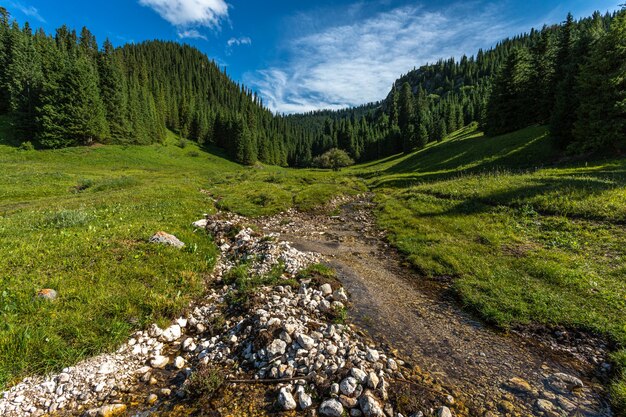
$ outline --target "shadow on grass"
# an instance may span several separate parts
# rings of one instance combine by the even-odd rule
[[[489,212],[494,206],[504,206],[514,208],[521,208],[530,203],[537,197],[553,194],[557,194],[562,190],[575,190],[575,200],[584,201],[590,198],[618,188],[626,187],[626,173],[622,169],[619,176],[613,171],[608,171],[616,174],[613,181],[608,181],[604,178],[598,178],[590,177],[588,173],[572,175],[532,179],[530,184],[519,187],[513,187],[501,192],[496,192],[482,196],[469,197],[459,196],[448,193],[427,189],[411,190],[414,192],[435,197],[459,202],[447,210],[428,213],[423,213],[416,215],[422,217],[433,217],[451,215],[469,215]],[[561,215],[571,218],[583,218],[589,220],[599,220],[604,221],[608,220],[606,216],[599,213],[581,212],[571,212],[567,206],[551,205],[542,204],[541,207],[531,207],[542,215]],[[618,215],[610,220],[615,223],[622,224],[626,222],[626,217]]]
[[[402,160],[385,170],[372,172],[360,175],[365,179],[381,178],[372,184],[373,188],[388,187],[403,187],[417,183],[456,177],[462,174],[477,173],[502,169],[511,170],[520,170],[541,167],[554,164],[557,160],[558,154],[549,135],[546,127],[536,126],[499,137],[486,137],[472,130],[463,131],[441,143],[430,146]]]

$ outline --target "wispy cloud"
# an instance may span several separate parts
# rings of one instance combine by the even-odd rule
[[[234,38],[235,37],[231,38],[227,41],[227,46],[230,47],[244,45],[251,45],[253,40],[249,37],[244,37]]]
[[[391,9],[352,23],[327,28],[289,41],[286,47],[288,57],[284,63],[244,75],[244,81],[258,90],[269,107],[274,111],[288,113],[301,112],[324,108],[336,109],[378,100],[384,98],[395,79],[419,65],[442,58],[474,53],[479,48],[491,45],[515,30],[511,27],[517,22],[502,23],[500,6],[471,4],[466,2],[435,12],[415,6],[404,6]]]
[[[229,7],[225,0],[139,0],[140,4],[151,8],[157,12],[161,17],[173,25],[179,28],[179,32],[191,27],[202,27],[219,28],[221,21],[227,18]]]
[[[189,29],[187,30],[182,30],[178,31],[178,37],[181,39],[200,39],[207,40],[207,37],[199,32],[198,30],[194,29]]]
[[[33,18],[43,23],[46,23],[46,21],[40,14],[37,8],[33,6],[24,4],[20,2],[16,1],[8,1],[7,3],[8,7],[14,8],[18,10],[25,15]]]

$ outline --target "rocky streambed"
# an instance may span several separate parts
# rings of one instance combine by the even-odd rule
[[[322,260],[320,254],[299,251],[273,234],[259,233],[245,226],[246,219],[231,215],[217,215],[194,223],[195,227],[206,230],[218,243],[221,253],[210,288],[203,299],[188,308],[188,312],[163,329],[154,324],[146,330],[137,332],[113,354],[103,355],[86,360],[55,375],[27,378],[1,395],[0,415],[8,417],[55,415],[111,416],[120,415],[261,415],[281,412],[338,417],[345,415],[375,417],[403,415],[396,408],[398,392],[413,393],[412,385],[427,393],[418,402],[411,398],[399,407],[410,407],[413,415],[452,415],[454,399],[443,387],[421,386],[422,377],[389,350],[377,345],[344,321],[350,298],[338,280],[306,268]],[[158,233],[152,241],[181,247],[183,243],[165,233]],[[398,383],[410,387],[395,390]],[[230,401],[228,394],[239,399]],[[247,389],[248,385],[262,388]]]
[[[578,355],[552,351],[525,338],[499,334],[459,310],[446,296],[445,286],[417,282],[413,273],[401,265],[401,258],[385,244],[384,235],[375,228],[368,196],[335,200],[327,210],[317,213],[288,212],[254,222],[231,214],[220,214],[198,221],[192,226],[213,236],[221,254],[205,297],[187,308],[187,312],[164,329],[154,325],[133,335],[116,353],[90,358],[55,375],[27,378],[0,396],[0,415],[9,417],[55,415],[80,416],[251,416],[276,414],[318,416],[414,417],[427,416],[612,416],[589,357],[602,363],[602,349]],[[156,233],[153,242],[181,247],[184,243],[165,233]],[[337,278],[317,264],[322,261],[339,271]]]

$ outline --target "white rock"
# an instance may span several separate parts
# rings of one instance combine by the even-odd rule
[[[182,336],[182,333],[181,326],[177,324],[176,324],[169,327],[165,330],[163,332],[159,339],[163,342],[171,343],[172,342],[178,339]]]
[[[301,410],[305,410],[311,407],[313,403],[312,399],[310,395],[304,392],[301,392],[298,397],[298,399],[299,405]]]
[[[365,393],[359,397],[359,405],[365,417],[384,417],[384,413],[381,407],[379,402],[371,394]]]
[[[180,356],[179,356],[175,358],[174,362],[174,366],[178,369],[183,369],[185,365],[185,359]]]
[[[379,379],[377,375],[373,372],[371,372],[368,374],[368,378],[367,383],[368,387],[375,389],[377,388],[379,383]]]
[[[361,383],[365,383],[367,378],[367,374],[362,370],[358,368],[352,368],[351,371],[351,375],[355,378]]]
[[[321,403],[319,408],[319,412],[322,416],[331,417],[341,417],[344,411],[343,405],[339,401],[335,399],[329,399]]]
[[[379,359],[379,354],[377,350],[373,349],[367,348],[366,354],[366,358],[368,361],[373,363],[378,361]]]
[[[165,367],[169,362],[169,358],[165,356],[157,355],[150,360],[150,366],[153,368],[161,369]]]
[[[445,406],[443,406],[439,408],[438,413],[438,417],[452,417],[452,414],[449,408]]]
[[[296,339],[298,343],[303,349],[310,350],[315,346],[315,342],[314,339],[304,334],[300,333],[296,334]]]
[[[278,399],[279,404],[283,410],[289,411],[291,410],[295,410],[297,406],[296,402],[293,397],[291,393],[287,390],[288,389],[284,387],[280,389]]]
[[[349,377],[340,382],[340,389],[343,394],[349,397],[353,395],[356,389],[358,383],[356,379],[353,377]]]
[[[153,324],[152,324],[148,330],[148,335],[153,338],[156,338],[160,336],[163,332],[164,331],[157,326],[159,325]]]
[[[203,219],[196,221],[191,225],[196,228],[202,229],[206,228],[208,221],[207,219]]]
[[[286,349],[287,344],[282,340],[278,339],[276,339],[272,341],[272,342],[267,348],[267,352],[271,357],[284,354]]]
[[[328,296],[328,295],[332,294],[332,288],[330,284],[327,283],[320,286],[320,290],[324,296]]]

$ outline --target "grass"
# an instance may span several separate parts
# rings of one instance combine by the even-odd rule
[[[379,225],[388,231],[391,242],[400,249],[422,276],[432,279],[452,278],[454,287],[465,307],[476,312],[485,319],[503,328],[531,323],[568,326],[606,335],[620,346],[626,347],[626,200],[626,160],[618,159],[581,163],[558,161],[546,128],[533,127],[499,137],[487,138],[471,127],[439,143],[417,152],[353,168],[351,172],[366,179],[377,195]],[[626,407],[626,374],[611,387],[616,408]],[[626,354],[622,350],[613,361],[626,370]]]
[[[3,135],[11,131],[4,119],[0,123],[0,141],[11,145],[0,145],[0,269],[0,390],[27,375],[58,370],[88,356],[115,349],[133,331],[153,322],[163,323],[181,313],[191,300],[203,294],[207,277],[214,265],[216,248],[206,234],[192,230],[190,224],[215,208],[212,196],[219,197],[218,207],[253,216],[272,214],[295,206],[310,209],[329,200],[336,193],[355,193],[365,189],[359,181],[320,171],[310,173],[273,167],[244,167],[228,161],[216,149],[200,149],[194,143],[185,141],[185,146],[171,133],[164,145],[138,146],[99,146],[42,151],[21,151]],[[149,244],[148,239],[159,229],[174,234],[188,245],[181,250]],[[38,290],[49,287],[58,291],[59,297],[55,302],[44,302],[34,297]]]

